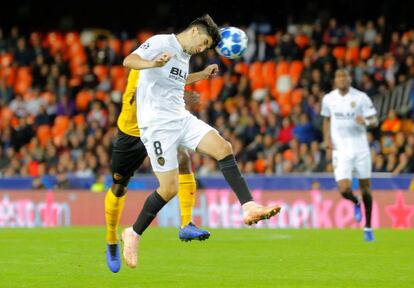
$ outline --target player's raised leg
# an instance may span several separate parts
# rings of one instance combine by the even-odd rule
[[[179,181],[178,196],[180,208],[181,216],[181,226],[179,232],[179,238],[184,241],[199,240],[205,240],[210,237],[210,233],[207,231],[199,228],[193,224],[192,219],[192,211],[195,204],[195,197],[197,188],[194,173],[192,172],[190,156],[188,151],[186,149],[180,148],[178,153],[179,171]]]
[[[281,207],[276,205],[272,206],[263,206],[256,203],[254,201],[247,184],[238,167],[233,153],[231,144],[219,135],[214,129],[206,133],[197,146],[197,151],[209,155],[218,161],[219,167],[224,177],[238,198],[242,206],[244,223],[250,225],[254,224],[261,220],[270,218],[275,215],[280,211]]]
[[[364,203],[365,213],[365,217],[364,236],[364,240],[370,242],[374,240],[374,238],[373,231],[371,227],[372,205],[372,197],[370,183],[370,179],[359,179],[359,183],[362,194],[363,203]]]
[[[178,168],[164,172],[154,172],[159,182],[159,188],[148,196],[138,217],[133,226],[125,229],[122,234],[122,239],[124,243],[123,255],[126,262],[129,267],[134,268],[137,266],[137,254],[139,239],[140,237],[154,219],[159,211],[164,207],[166,203],[176,195],[178,191]]]

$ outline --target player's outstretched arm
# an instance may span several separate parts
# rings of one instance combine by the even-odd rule
[[[186,81],[186,85],[188,85],[196,82],[202,80],[207,79],[211,76],[212,76],[216,75],[219,70],[218,71],[218,66],[217,64],[214,64],[207,66],[204,70],[197,72],[189,74]]]
[[[147,60],[134,53],[132,53],[125,58],[123,62],[123,66],[132,69],[139,70],[152,68],[161,67],[165,65],[171,58],[171,54],[164,52],[166,53],[162,53],[153,60]]]

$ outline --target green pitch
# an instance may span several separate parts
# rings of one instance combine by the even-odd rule
[[[414,287],[414,230],[375,230],[376,243],[363,243],[361,230],[273,230],[267,229],[211,230],[212,236],[208,241],[184,243],[178,240],[178,230],[171,228],[149,228],[141,242],[138,268],[130,269],[123,263],[120,273],[114,274],[106,268],[104,249],[104,227],[79,228],[39,229],[0,229],[0,288],[23,287],[39,287],[43,288],[74,287],[118,288],[137,287],[247,287],[251,288],[268,287]]]

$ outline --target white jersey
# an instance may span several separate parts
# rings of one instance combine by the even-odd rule
[[[369,151],[369,147],[366,130],[366,127],[357,123],[355,119],[358,115],[362,116],[365,118],[375,115],[376,111],[370,98],[364,93],[351,87],[346,95],[342,96],[337,89],[325,95],[322,102],[321,115],[325,117],[330,117],[330,126],[331,138],[333,142],[334,150],[345,151],[352,153],[356,153],[365,151]]]
[[[175,35],[173,34],[160,34],[150,38],[138,48],[133,53],[138,55],[145,60],[153,60],[163,52],[167,52],[172,56],[169,62],[163,67],[153,68],[140,70],[136,91],[137,111],[138,124],[139,128],[144,128],[153,125],[157,125],[181,119],[191,114],[185,109],[185,105],[183,97],[186,80],[188,75],[190,55],[184,52]]]

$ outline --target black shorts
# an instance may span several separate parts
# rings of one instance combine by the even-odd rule
[[[113,148],[111,160],[111,169],[113,181],[114,184],[121,184],[127,186],[130,178],[134,173],[141,165],[147,155],[147,152],[144,145],[139,137],[131,136],[124,133],[118,130],[118,133],[115,137],[113,141]]]

